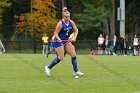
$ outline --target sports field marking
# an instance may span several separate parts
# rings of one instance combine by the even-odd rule
[[[125,77],[124,73],[120,73],[117,71],[112,69],[103,63],[101,63],[96,60],[92,57],[91,56],[91,60],[93,60],[93,62],[101,67],[110,73],[113,74],[119,78],[120,78],[124,80],[128,83],[134,86],[137,86],[138,84],[138,83],[130,78],[126,77]]]
[[[137,92],[133,92],[136,93],[140,93],[140,91],[135,91]]]
[[[0,61],[10,61],[21,60],[25,60],[23,59],[0,59]],[[28,60],[30,59],[25,59]]]

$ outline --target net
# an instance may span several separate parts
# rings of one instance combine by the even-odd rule
[[[5,49],[3,45],[1,39],[0,41],[0,54],[5,53]]]

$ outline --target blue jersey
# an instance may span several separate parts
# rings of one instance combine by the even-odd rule
[[[59,35],[60,39],[63,40],[68,40],[72,29],[72,24],[70,20],[68,24],[65,23],[63,19],[62,20],[62,28],[58,35]]]
[[[58,35],[61,40],[68,40],[71,33],[72,28],[72,24],[69,20],[69,22],[67,25],[64,21],[64,19],[62,19],[61,23],[62,21],[62,28]],[[51,47],[56,48],[60,48],[58,47],[63,46],[67,44],[67,42],[52,42]],[[56,40],[57,40],[57,38],[53,39]]]

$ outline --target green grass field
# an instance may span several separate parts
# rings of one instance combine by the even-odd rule
[[[47,77],[44,72],[44,66],[48,65],[55,56],[56,55],[50,55],[48,59],[43,56],[44,55],[38,54],[2,54],[4,55],[0,55],[0,93],[140,93],[140,57],[132,56],[125,56],[127,57],[121,56],[99,56],[81,55],[77,55],[79,68],[80,70],[81,71],[85,73],[85,75],[76,79],[72,76],[73,71],[69,55],[67,55],[65,59],[51,70],[51,77]]]

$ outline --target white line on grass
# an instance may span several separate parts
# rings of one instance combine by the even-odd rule
[[[140,93],[140,91],[136,91],[133,93]]]
[[[23,59],[0,59],[0,61],[10,61],[8,60],[12,61],[19,60],[25,60]],[[28,60],[30,59],[25,59]]]

